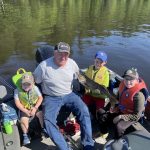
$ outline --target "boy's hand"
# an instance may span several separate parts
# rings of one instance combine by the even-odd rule
[[[25,108],[24,112],[28,117],[32,116],[30,114],[30,110],[26,109]]]
[[[112,113],[119,113],[119,108],[117,107],[110,107],[110,108],[109,112]]]
[[[30,112],[30,116],[35,116],[37,109],[34,107],[33,106]]]

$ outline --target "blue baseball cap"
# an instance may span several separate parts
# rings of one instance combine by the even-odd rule
[[[103,62],[107,62],[107,54],[106,53],[102,51],[98,51],[95,55],[95,58],[98,59],[102,60]]]

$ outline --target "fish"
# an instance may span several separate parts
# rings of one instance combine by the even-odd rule
[[[97,83],[91,79],[86,75],[84,71],[80,70],[79,72],[78,79],[81,84],[82,85],[86,88],[92,90],[100,91],[98,92],[105,95],[109,98],[111,106],[111,107],[115,107],[115,103],[116,104],[118,103],[118,99],[111,93],[109,91],[104,85],[101,85]]]

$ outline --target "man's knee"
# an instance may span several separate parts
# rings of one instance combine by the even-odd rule
[[[56,126],[56,122],[57,122],[55,118],[56,117],[54,117],[50,115],[51,116],[44,115],[44,118],[43,118],[45,126],[52,126],[50,125]]]
[[[87,105],[84,103],[80,97],[75,95],[74,100],[74,106],[73,104],[74,109],[73,107],[74,113],[80,112],[78,113],[84,114],[88,114],[89,113]]]
[[[75,109],[75,112],[74,112],[77,117],[77,119],[81,121],[82,120],[84,119],[82,118],[90,118],[90,114],[87,106],[84,104],[80,109],[79,107],[76,111]]]

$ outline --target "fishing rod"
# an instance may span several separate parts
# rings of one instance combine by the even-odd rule
[[[98,90],[100,93],[105,95],[109,97],[110,98],[110,102],[112,107],[115,106],[116,103],[118,103],[118,99],[114,96],[111,94],[110,93],[108,89],[104,86],[97,83],[88,77],[87,76],[84,71],[80,70],[80,73],[78,78],[80,83],[86,88],[86,87],[90,89],[91,90]]]

